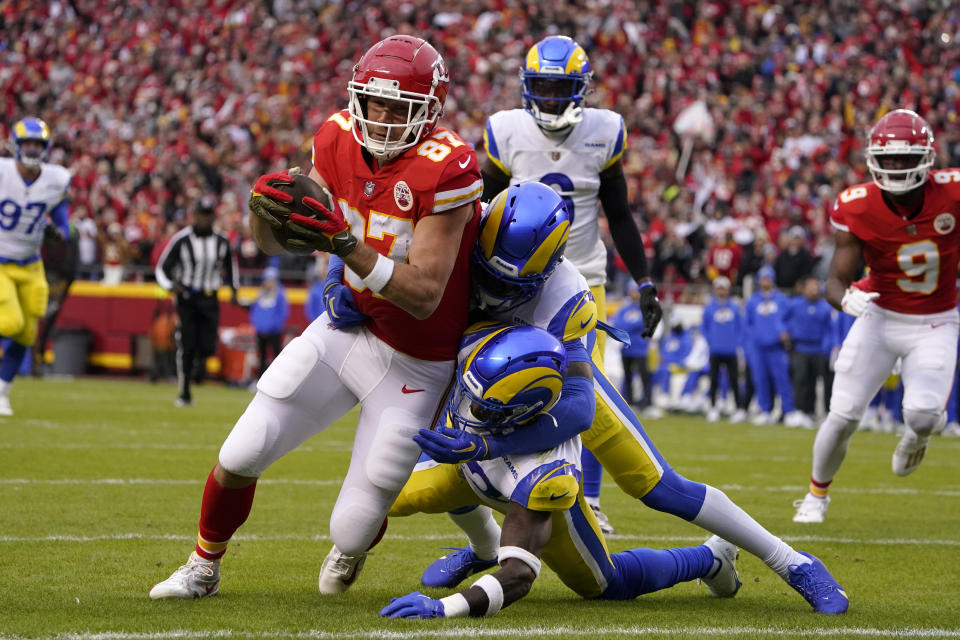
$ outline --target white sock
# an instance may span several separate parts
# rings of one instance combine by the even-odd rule
[[[0,395],[8,395],[10,388],[12,385],[12,380],[11,382],[0,380]]]
[[[600,500],[599,496],[585,496],[585,500],[591,508],[599,510],[600,508]]]
[[[450,518],[464,531],[468,538],[470,547],[479,558],[486,560],[491,560],[497,557],[499,550],[501,530],[498,524],[492,515],[492,510],[485,506],[480,506],[466,513],[449,513]]]
[[[774,571],[784,578],[789,564],[801,564],[809,561],[776,536],[769,532],[719,490],[707,484],[703,506],[693,523],[722,538],[763,560]]]
[[[763,559],[764,563],[769,567],[783,579],[787,581],[788,575],[788,567],[792,565],[798,565],[812,563],[811,559],[798,553],[790,546],[781,540],[778,539],[779,544],[769,557]]]

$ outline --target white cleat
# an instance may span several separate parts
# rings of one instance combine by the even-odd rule
[[[892,456],[892,472],[899,476],[907,476],[918,468],[925,455],[930,436],[919,436],[912,429],[906,428]]]
[[[939,434],[945,437],[960,437],[960,423],[954,421],[946,424],[944,428]]]
[[[736,546],[718,536],[714,535],[703,543],[711,550],[715,559],[719,562],[719,566],[711,576],[700,580],[708,589],[712,596],[726,598],[733,597],[738,591],[742,584],[739,579],[736,564],[739,555],[739,551]]]
[[[597,520],[601,532],[606,535],[613,535],[615,531],[611,524],[607,515],[603,512],[599,506],[591,504],[590,506]]]
[[[13,416],[14,414],[10,403],[9,396],[5,394],[0,394],[0,416]]]
[[[745,422],[747,418],[747,414],[745,410],[741,409],[738,409],[730,416],[729,421],[731,423],[740,423]]]
[[[830,500],[829,496],[822,498],[815,496],[809,492],[803,499],[794,501],[793,505],[797,510],[793,518],[793,522],[802,523],[820,523],[824,522],[826,513]]]
[[[319,590],[321,594],[332,595],[345,592],[355,581],[363,566],[366,558],[366,552],[356,556],[349,556],[342,553],[334,546],[327,555],[322,565],[319,577]]]
[[[706,412],[706,418],[707,422],[713,423],[718,422],[720,418],[720,411],[714,408],[712,408]]]
[[[773,424],[773,416],[768,412],[762,412],[754,417],[751,421],[753,425],[758,426],[767,426]]]
[[[155,585],[149,592],[150,598],[155,600],[172,599],[192,599],[206,597],[214,595],[218,592],[220,576],[220,560],[211,561],[205,559],[192,552],[186,564],[177,569],[168,579]]]

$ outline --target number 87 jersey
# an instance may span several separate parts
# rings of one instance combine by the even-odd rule
[[[915,217],[907,219],[892,210],[883,199],[881,189],[874,183],[861,184],[847,189],[839,194],[831,214],[831,222],[838,230],[850,232],[860,240],[868,273],[866,278],[858,284],[861,288],[881,294],[873,303],[894,312],[915,315],[936,313],[957,307],[957,276],[960,257],[960,169],[931,171],[930,178],[923,186],[923,206]]]
[[[42,163],[40,175],[28,185],[21,176],[13,158],[0,158],[0,260],[9,261],[27,260],[37,256],[43,237],[43,229],[46,225],[48,216],[65,198],[71,177],[67,169],[59,165]]]

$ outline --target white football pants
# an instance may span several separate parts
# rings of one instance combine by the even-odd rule
[[[257,384],[257,393],[225,441],[218,456],[222,467],[233,474],[257,478],[274,462],[332,424],[360,402],[361,407],[348,471],[330,519],[330,535],[339,550],[354,556],[366,550],[375,537],[389,509],[411,473],[421,452],[412,438],[419,428],[431,427],[454,373],[454,361],[424,361],[402,354],[361,327],[341,331],[329,327],[324,313],[283,349]]]

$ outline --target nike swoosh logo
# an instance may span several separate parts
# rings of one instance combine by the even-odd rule
[[[558,495],[557,494],[553,494],[552,493],[548,500],[556,500],[564,497],[568,495],[569,491],[563,493]]]
[[[943,322],[945,323],[933,323],[930,325],[932,329],[935,329],[946,325],[947,323]]]
[[[580,328],[585,328],[590,322],[593,318],[592,314],[587,320],[580,323]]]
[[[410,389],[405,385],[401,388],[402,393],[407,394],[426,391],[424,390],[426,389]]]
[[[466,168],[469,164],[470,162],[470,158],[468,155],[463,162],[457,162],[461,169],[462,169]]]
[[[454,450],[454,452],[459,453],[465,453],[470,452],[476,449],[476,444],[472,442],[471,442],[469,447],[467,448],[460,449],[456,450]]]

